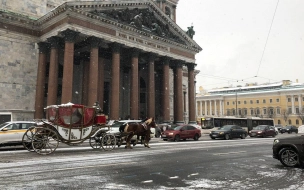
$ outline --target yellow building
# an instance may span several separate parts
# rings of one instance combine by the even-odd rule
[[[220,116],[252,117],[273,118],[275,123],[275,124],[288,125],[293,125],[297,126],[304,125],[304,84],[294,83],[288,80],[283,80],[282,82],[273,84],[261,85],[247,85],[243,87],[224,88],[220,89],[210,90],[207,92],[200,88],[200,93],[196,95],[197,122],[203,117]]]

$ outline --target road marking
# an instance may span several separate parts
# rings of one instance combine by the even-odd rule
[[[218,153],[212,155],[223,155],[234,154],[245,153],[248,151],[240,151],[236,152],[232,152],[222,153]]]
[[[175,179],[179,178],[179,176],[175,176],[173,177],[169,177],[169,179]]]
[[[199,173],[196,173],[188,175],[188,178],[190,176],[194,176],[199,175]]]
[[[152,183],[154,181],[152,180],[148,180],[146,181],[142,181],[142,183]]]

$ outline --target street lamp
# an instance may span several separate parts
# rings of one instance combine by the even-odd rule
[[[237,103],[238,105],[237,100],[237,90],[236,93],[236,114],[235,112],[236,118],[238,116]]]

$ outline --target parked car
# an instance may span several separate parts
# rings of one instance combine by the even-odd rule
[[[211,131],[209,135],[211,139],[221,138],[226,140],[234,138],[239,138],[244,139],[246,138],[248,134],[247,134],[246,130],[245,130],[241,127],[237,125],[225,125],[214,131]]]
[[[283,165],[288,167],[303,166],[304,156],[304,143],[303,145],[304,140],[304,136],[300,135],[302,136],[295,136],[282,139],[275,139],[273,143],[273,158],[278,159]]]
[[[11,122],[6,122],[0,125],[0,146],[9,146],[22,145],[22,138],[27,129],[31,127],[36,125],[36,123],[32,121],[9,121]]]
[[[187,125],[179,125],[172,129],[168,129],[163,132],[162,131],[161,138],[165,141],[170,140],[179,141],[182,139],[184,140],[189,139],[193,139],[197,141],[201,136],[201,130],[197,128],[194,126],[186,124]]]
[[[292,132],[298,133],[298,128],[294,126],[290,126],[292,125],[281,128],[280,133],[285,133],[285,132],[289,134],[294,133]]]
[[[275,137],[277,134],[274,127],[269,125],[259,125],[255,127],[254,126],[253,130],[249,131],[249,136],[252,137],[265,137],[270,136]]]

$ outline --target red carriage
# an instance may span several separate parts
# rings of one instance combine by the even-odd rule
[[[55,151],[59,144],[59,142],[70,145],[74,145],[82,143],[88,139],[92,148],[102,148],[105,150],[111,150],[115,148],[116,142],[115,135],[107,133],[110,129],[106,124],[106,119],[105,115],[101,113],[99,105],[97,104],[93,107],[87,107],[83,105],[69,103],[67,104],[55,105],[49,106],[45,108],[47,117],[47,120],[36,120],[36,126],[29,129],[24,134],[22,139],[24,147],[30,150],[32,150],[39,154],[49,154]]]

